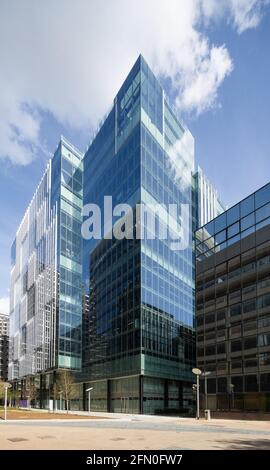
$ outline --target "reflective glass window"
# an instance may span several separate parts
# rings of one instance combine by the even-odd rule
[[[227,224],[230,225],[237,221],[240,217],[240,208],[238,203],[237,205],[233,207],[227,211]]]
[[[241,231],[243,231],[247,229],[253,225],[255,224],[255,218],[254,213],[252,213],[242,219],[241,222]]]
[[[243,217],[248,214],[252,212],[254,209],[254,194],[253,194],[247,198],[240,203],[241,217]]]
[[[268,184],[268,185],[262,188],[258,191],[255,194],[255,206],[256,208],[260,207],[270,201],[270,184]]]
[[[230,238],[234,236],[238,233],[239,233],[239,228],[240,230],[239,223],[240,222],[238,222],[234,224],[229,227],[228,228],[228,238]]]
[[[265,219],[269,217],[270,217],[270,204],[266,204],[266,205],[257,210],[256,211],[256,221],[257,223],[260,222]]]

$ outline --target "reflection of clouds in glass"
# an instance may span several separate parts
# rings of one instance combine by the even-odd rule
[[[168,169],[170,169],[175,183],[180,184],[182,189],[185,190],[191,186],[192,173],[194,170],[194,139],[191,133],[187,129],[183,134],[181,138],[177,140],[173,145],[168,148],[166,152]]]

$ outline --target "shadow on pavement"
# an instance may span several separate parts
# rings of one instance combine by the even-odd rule
[[[245,440],[241,439],[228,442],[227,446],[224,445],[226,443],[223,441],[217,441],[217,443],[223,444],[223,447],[226,450],[270,450],[270,438],[268,439],[255,439]]]

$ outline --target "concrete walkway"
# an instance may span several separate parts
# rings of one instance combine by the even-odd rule
[[[196,449],[270,449],[270,423],[259,421],[213,420],[209,422],[202,420],[197,421],[192,418],[183,418],[102,413],[91,413],[91,419],[76,419],[75,411],[73,420],[61,420],[61,416],[56,420],[45,420],[0,422],[0,449],[77,449],[98,450],[102,449],[113,450],[123,449],[132,450],[138,449],[145,450],[160,450],[169,449],[173,450]],[[106,419],[93,419],[95,415],[108,418]]]

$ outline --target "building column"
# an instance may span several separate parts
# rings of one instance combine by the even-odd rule
[[[143,389],[143,375],[140,375],[139,378],[139,413],[142,414],[144,413],[143,404],[143,394],[144,396]]]
[[[111,381],[109,378],[107,381],[107,412],[111,412],[112,408],[111,403]]]

